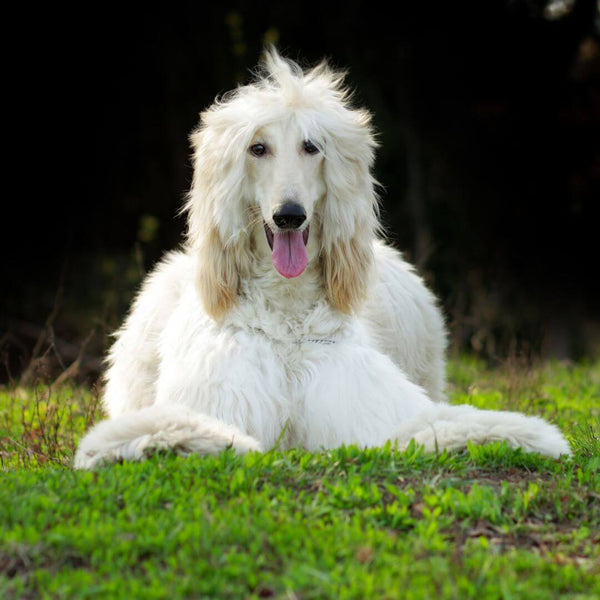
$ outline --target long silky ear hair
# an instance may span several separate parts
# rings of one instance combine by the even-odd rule
[[[240,279],[248,267],[249,244],[247,223],[248,213],[243,187],[247,141],[251,134],[242,128],[235,128],[235,116],[227,103],[217,103],[201,114],[201,125],[190,137],[194,153],[194,173],[192,187],[184,209],[188,214],[187,247],[197,259],[196,283],[198,292],[207,314],[219,321],[234,304],[239,293]]]
[[[366,111],[349,108],[348,91],[343,87],[343,75],[331,72],[326,64],[321,64],[307,75],[307,79],[325,83],[335,101],[327,120],[324,144],[324,173],[327,191],[322,211],[322,235],[321,258],[326,294],[331,305],[341,312],[350,313],[358,309],[366,297],[373,265],[373,242],[379,228],[378,198],[375,189],[376,182],[371,173],[376,145],[371,126],[371,115]]]

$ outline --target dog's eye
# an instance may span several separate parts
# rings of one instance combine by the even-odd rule
[[[264,144],[256,143],[258,144],[253,144],[249,149],[250,152],[253,156],[260,157],[264,156],[267,152],[267,148]]]
[[[306,140],[303,144],[304,151],[308,153],[309,154],[315,154],[319,152],[319,151],[318,147],[313,144],[310,140]]]

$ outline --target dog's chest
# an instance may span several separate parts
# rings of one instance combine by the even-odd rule
[[[233,311],[225,323],[217,324],[188,314],[186,319],[173,317],[173,324],[162,342],[163,353],[157,391],[158,401],[183,403],[194,410],[237,426],[269,447],[278,440],[285,446],[301,440],[306,424],[308,403],[317,401],[324,389],[340,378],[340,360],[361,340],[355,325],[356,320],[334,314],[324,302],[301,314],[277,314],[259,307],[239,307],[239,311]]]

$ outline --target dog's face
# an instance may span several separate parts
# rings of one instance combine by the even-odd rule
[[[220,320],[238,300],[244,279],[256,276],[257,261],[261,268],[268,260],[279,275],[302,287],[304,279],[301,275],[310,263],[322,278],[324,295],[334,309],[347,314],[358,308],[366,296],[373,256],[372,244],[377,226],[377,199],[371,174],[375,146],[368,112],[351,106],[342,76],[334,72],[324,63],[306,72],[272,50],[265,55],[263,74],[253,82],[223,97],[202,113],[200,126],[191,136],[194,152],[194,179],[186,208],[188,212],[188,249],[198,257],[197,287],[207,313]]]
[[[260,128],[254,136],[248,150],[248,180],[250,201],[259,209],[264,229],[264,240],[262,248],[270,253],[274,268],[285,278],[297,277],[304,271],[309,259],[307,248],[315,208],[327,192],[323,174],[323,161],[322,145],[319,141],[308,139],[295,118],[291,117]]]

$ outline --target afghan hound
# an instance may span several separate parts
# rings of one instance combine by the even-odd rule
[[[201,124],[191,137],[194,154],[194,177],[187,203],[188,230],[184,250],[168,254],[147,278],[109,353],[103,404],[109,418],[93,427],[82,440],[75,457],[75,468],[93,468],[105,462],[142,459],[155,450],[170,449],[181,454],[213,454],[229,448],[242,452],[294,447],[316,450],[352,443],[362,447],[383,445],[388,439],[402,449],[413,439],[428,450],[464,448],[469,440],[479,444],[502,439],[510,445],[556,457],[570,452],[568,443],[556,427],[537,417],[445,403],[445,324],[435,298],[401,254],[381,241],[376,184],[372,172],[376,144],[369,113],[353,106],[342,74],[333,71],[325,62],[307,71],[270,49],[253,81],[216,100],[201,116]]]

